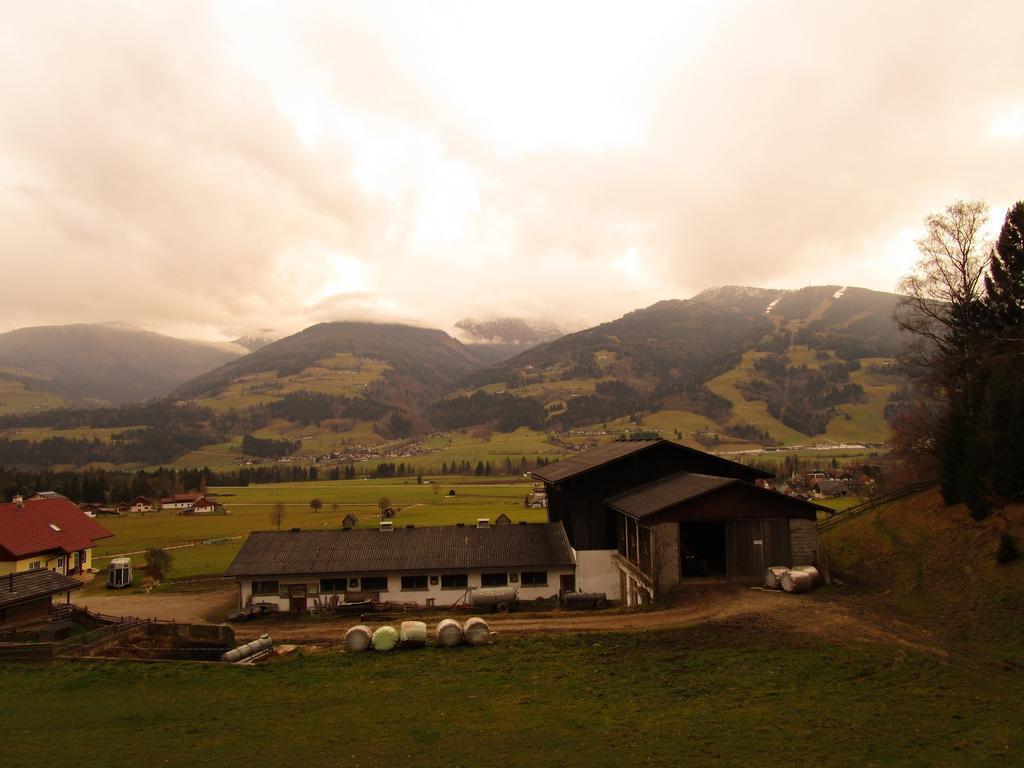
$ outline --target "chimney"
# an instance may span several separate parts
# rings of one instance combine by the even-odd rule
[[[490,527],[490,523],[489,518],[478,518],[477,523],[477,528],[481,528],[481,529]]]
[[[13,495],[12,502],[19,508],[23,507],[23,496],[19,494]]]

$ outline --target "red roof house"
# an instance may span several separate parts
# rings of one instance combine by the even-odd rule
[[[64,574],[79,574],[91,567],[91,551],[97,541],[113,535],[68,499],[41,499],[0,504],[0,574],[45,569]]]

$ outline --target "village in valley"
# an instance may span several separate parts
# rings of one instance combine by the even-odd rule
[[[188,3],[42,2],[8,4],[0,30],[0,277],[0,695],[0,768],[69,761],[94,766],[373,768],[392,765],[611,768],[622,766],[1002,768],[1024,764],[1024,97],[1020,0],[862,2],[443,3],[195,0]]]

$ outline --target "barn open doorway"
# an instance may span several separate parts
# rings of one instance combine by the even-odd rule
[[[727,574],[726,559],[727,543],[726,522],[711,522],[680,523],[680,556],[681,576],[686,577],[725,578]]]

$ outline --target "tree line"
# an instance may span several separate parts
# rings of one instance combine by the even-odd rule
[[[899,324],[914,340],[903,361],[921,395],[915,407],[902,410],[897,423],[897,438],[902,451],[933,460],[946,503],[965,502],[976,518],[983,518],[996,506],[1024,498],[1024,391],[1020,385],[1024,378],[1024,201],[1008,209],[995,244],[984,242],[983,230],[989,214],[986,203],[957,201],[926,220],[927,234],[917,243],[921,258],[914,271],[900,282],[904,299],[897,316]]]

